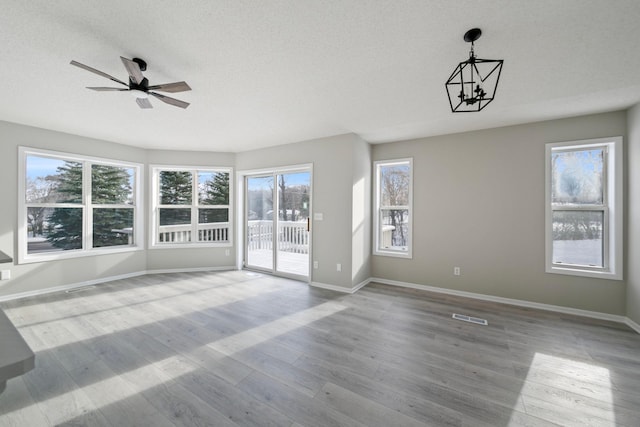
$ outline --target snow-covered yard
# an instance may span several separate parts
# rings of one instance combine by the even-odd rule
[[[567,264],[571,264],[595,266],[602,266],[602,254],[603,248],[602,240],[598,239],[591,240],[553,240],[553,261]]]

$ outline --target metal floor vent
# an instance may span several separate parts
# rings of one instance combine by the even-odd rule
[[[95,288],[94,284],[89,286],[85,286],[71,289],[64,291],[67,293],[74,293],[83,291]]]
[[[463,321],[472,323],[486,326],[488,325],[488,321],[487,320],[475,317],[459,314],[454,313],[452,316],[455,319]]]

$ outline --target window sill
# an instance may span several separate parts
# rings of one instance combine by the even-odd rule
[[[144,250],[144,247],[136,246],[132,247],[128,246],[126,247],[100,248],[96,249],[74,252],[63,251],[62,253],[57,253],[45,255],[27,255],[19,258],[18,264],[25,264],[45,262],[62,260],[88,257],[93,256],[97,256],[135,252]]]
[[[397,258],[412,259],[412,254],[409,252],[385,251],[376,250],[373,253],[374,256],[384,256]]]
[[[598,271],[583,269],[579,267],[568,267],[552,266],[547,268],[546,273],[568,275],[582,277],[586,277],[602,279],[607,280],[623,280],[622,274],[609,271]]]

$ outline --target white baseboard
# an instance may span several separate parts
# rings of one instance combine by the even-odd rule
[[[0,297],[0,302],[12,300],[58,292],[71,290],[74,289],[99,284],[124,279],[136,277],[146,274],[145,270],[121,275],[105,277],[104,278],[96,279],[59,286],[36,290],[1,296]]]
[[[629,327],[633,329],[638,333],[640,334],[640,325],[627,317],[625,322]]]
[[[30,291],[2,296],[0,296],[0,302],[14,300],[29,297],[43,295],[56,292],[67,291],[79,288],[125,279],[151,274],[176,273],[211,271],[220,271],[237,270],[233,265],[226,267],[206,267],[190,268],[176,269],[154,270],[146,270],[119,275],[79,282],[71,284]]]
[[[156,274],[175,273],[196,272],[219,271],[224,271],[237,270],[236,266],[223,266],[219,267],[201,267],[187,268],[167,269],[163,269],[147,270],[144,274]]]
[[[369,282],[375,282],[395,286],[404,287],[457,296],[465,297],[474,299],[525,307],[586,317],[617,322],[627,324],[640,333],[640,326],[636,325],[638,329],[629,324],[630,320],[624,316],[566,307],[515,299],[494,296],[431,286],[410,283],[378,278],[371,278]]]
[[[640,325],[627,317],[623,316],[547,304],[462,291],[379,278],[370,278],[350,288],[318,282],[310,282],[311,286],[349,294],[353,294],[363,287],[372,282],[433,292],[487,301],[543,310],[612,321],[625,324],[640,334]],[[237,270],[236,266],[223,266],[221,267],[206,267],[146,270],[74,283],[60,286],[8,295],[0,296],[0,302],[64,291],[150,274],[158,274],[215,271],[228,271]]]
[[[351,288],[349,288],[318,282],[310,282],[311,286],[326,289],[343,293],[347,293],[352,294],[359,290],[361,288],[370,283],[371,279],[367,279]]]

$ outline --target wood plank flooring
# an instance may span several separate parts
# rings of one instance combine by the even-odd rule
[[[10,380],[0,399],[0,426],[82,425],[87,426],[478,426],[640,426],[640,335],[620,324],[370,283],[354,295],[336,293],[289,280],[239,271],[228,272],[151,275],[89,287],[78,292],[53,294],[0,304],[36,354],[36,368],[24,376]],[[488,327],[466,323],[450,318],[454,312],[488,319]]]

